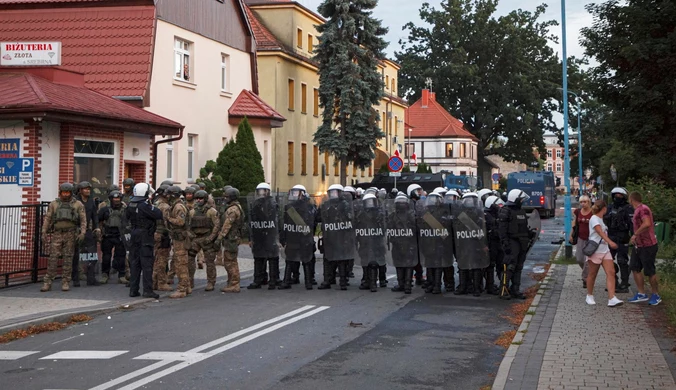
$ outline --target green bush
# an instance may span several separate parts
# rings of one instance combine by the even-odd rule
[[[630,193],[634,191],[641,193],[643,199],[643,203],[647,205],[652,211],[654,220],[666,222],[673,226],[676,224],[676,188],[669,188],[662,184],[657,182],[653,179],[647,178],[643,178],[638,180],[629,180],[625,186]]]
[[[421,162],[421,163],[417,165],[416,173],[432,173],[432,171],[431,167],[423,162]]]

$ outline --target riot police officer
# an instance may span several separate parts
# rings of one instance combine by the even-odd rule
[[[124,278],[126,270],[125,262],[126,254],[126,248],[124,244],[124,235],[128,231],[126,216],[126,206],[122,201],[122,193],[116,190],[109,193],[107,205],[98,211],[98,217],[103,227],[103,238],[101,242],[101,249],[103,257],[101,271],[101,283],[106,284],[108,281],[111,268],[111,260],[114,250],[114,259],[112,263],[112,268],[118,272],[118,279]]]
[[[629,264],[628,249],[629,241],[633,233],[633,208],[628,202],[628,194],[626,189],[621,187],[617,187],[612,189],[611,193],[612,197],[612,203],[608,206],[606,215],[604,217],[604,222],[608,228],[608,237],[618,245],[618,249],[610,249],[612,255],[615,259],[617,263],[615,266],[616,274],[616,292],[621,293],[627,293],[629,285]],[[620,275],[619,281],[618,279],[618,270]]]
[[[293,273],[298,272],[302,263],[304,272],[306,289],[312,290],[314,273],[312,266],[315,245],[314,234],[316,228],[317,212],[315,205],[311,203],[304,186],[296,185],[288,192],[287,202],[284,206],[284,212],[282,222],[282,229],[280,233],[280,241],[286,257],[286,266],[283,281],[279,289],[289,289],[293,283]]]
[[[44,283],[40,291],[45,292],[50,291],[52,282],[56,276],[57,263],[61,255],[63,259],[62,280],[62,291],[69,291],[69,284],[71,277],[71,272],[73,252],[76,246],[76,241],[80,242],[84,240],[87,224],[84,205],[73,197],[74,186],[70,183],[62,183],[59,188],[59,197],[49,204],[42,229],[43,241],[47,241],[47,234],[51,233],[50,250],[47,272],[43,280]]]
[[[498,230],[498,216],[502,200],[494,195],[488,195],[484,203],[484,211],[486,224],[488,244],[489,248],[490,264],[485,270],[486,292],[491,295],[498,295],[498,290],[495,284],[495,270],[498,269],[498,274],[502,276],[502,268],[503,254],[500,242],[500,238]]]
[[[75,250],[73,258],[73,273],[72,275],[74,287],[80,287],[80,279],[86,279],[88,285],[100,285],[95,277],[96,264],[98,260],[98,252],[96,246],[96,240],[101,238],[101,231],[99,228],[99,223],[97,211],[98,207],[94,199],[91,195],[92,186],[88,181],[83,181],[78,184],[78,195],[75,197],[84,205],[87,222],[87,231],[85,235],[85,239],[81,242],[79,248]],[[86,253],[92,255],[82,256],[88,260],[80,263],[80,257],[81,253]]]
[[[149,198],[152,192],[150,186],[146,183],[139,183],[134,186],[133,193],[125,213],[127,219],[130,223],[131,227],[130,264],[131,269],[130,288],[130,297],[139,297],[139,293],[141,276],[143,279],[143,297],[158,299],[159,297],[152,289],[152,272],[154,259],[153,252],[154,238],[153,238],[156,227],[156,221],[161,220],[163,216],[161,211],[150,204]]]
[[[423,194],[423,190],[421,186],[417,184],[412,184],[408,186],[407,191],[408,196],[414,203],[420,200]],[[419,260],[418,263],[414,268],[415,278],[416,279],[415,284],[418,285],[422,285],[426,282],[423,277],[423,269]]]
[[[125,204],[130,205],[129,204],[133,195],[133,189],[135,185],[135,182],[133,178],[127,178],[123,180],[123,195],[122,200]]]
[[[344,192],[352,196],[352,200],[358,199],[357,198],[357,193],[354,187],[350,186],[345,186],[344,188]],[[354,278],[355,276],[353,271],[354,267],[354,259],[348,261],[348,278]]]
[[[348,268],[349,260],[354,258],[356,247],[356,237],[353,222],[354,216],[351,197],[344,194],[343,187],[338,184],[329,186],[326,199],[321,203],[321,223],[323,235],[323,249],[325,262],[324,273],[324,280],[318,289],[330,289],[331,279],[336,277],[332,271],[334,267],[331,263],[337,264],[339,276],[339,285],[341,290],[347,290],[348,282]],[[326,266],[327,261],[330,266]]]
[[[248,203],[250,211],[249,232],[250,230],[250,244],[254,258],[254,280],[246,289],[257,289],[261,288],[262,283],[267,266],[269,265],[269,275],[270,279],[268,289],[272,290],[282,283],[279,277],[279,251],[278,230],[279,226],[278,221],[278,207],[274,199],[271,195],[271,189],[268,183],[259,183],[256,188],[256,192],[253,198],[250,198]]]
[[[528,220],[525,212],[522,208],[522,203],[530,197],[520,189],[512,189],[507,196],[508,200],[505,206],[501,208],[498,214],[498,231],[504,256],[505,274],[501,282],[500,291],[500,299],[507,299],[515,298],[520,299],[525,299],[525,296],[520,292],[521,278],[522,272],[531,238],[531,233],[528,227]],[[511,286],[506,285],[511,282]]]
[[[411,295],[412,289],[413,271],[416,264],[418,264],[418,243],[416,231],[416,223],[415,206],[412,200],[402,193],[395,198],[393,202],[388,202],[388,212],[386,221],[388,232],[388,244],[391,248],[391,256],[393,265],[396,267],[398,285],[390,289],[394,292],[403,292]]]

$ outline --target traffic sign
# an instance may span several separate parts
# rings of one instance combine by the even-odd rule
[[[493,175],[492,173],[492,179],[494,182],[498,182],[499,180],[499,175],[498,173],[494,173]]]
[[[404,164],[402,159],[400,157],[396,156],[392,156],[388,161],[388,170],[391,172],[400,172],[403,168]]]
[[[21,170],[18,175],[18,186],[34,186],[34,158],[21,158],[19,159]]]

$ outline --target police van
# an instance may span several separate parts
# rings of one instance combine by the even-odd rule
[[[520,189],[531,197],[523,204],[523,209],[528,210],[538,210],[541,216],[546,218],[555,216],[556,197],[555,188],[555,180],[553,172],[543,171],[522,171],[508,174],[507,184],[508,192],[513,189]]]

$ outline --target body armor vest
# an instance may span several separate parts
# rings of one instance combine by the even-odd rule
[[[57,204],[58,206],[53,217],[54,225],[54,230],[70,230],[76,228],[79,222],[79,217],[76,212],[74,206],[74,201],[64,202],[60,199],[57,199]]]
[[[165,220],[161,218],[161,220],[156,221],[156,232],[160,234],[163,234],[168,233],[168,229],[166,226]],[[165,209],[170,209],[171,208],[169,204],[165,201],[160,201],[156,202],[155,207],[159,209],[164,213]]]
[[[509,218],[508,235],[511,239],[524,240],[529,241],[528,217],[523,209],[512,209],[508,207],[503,207],[500,211],[500,213],[509,213]]]
[[[191,218],[190,223],[190,227],[194,233],[200,235],[205,234],[211,232],[214,226],[211,218],[207,216],[207,212],[212,208],[210,207],[205,206],[201,207],[195,207],[193,216]]]
[[[178,226],[171,223],[167,221],[167,227],[170,231],[171,232],[182,232],[188,229],[189,225],[188,214],[186,209],[186,220],[184,225],[182,226]],[[170,214],[173,214],[174,209],[179,205],[181,205],[185,208],[186,206],[181,203],[177,202],[171,208]]]
[[[244,217],[243,219],[244,214],[243,209],[238,202],[232,204],[227,207],[225,211],[221,217],[222,224],[225,220],[225,217],[229,208],[233,207],[237,207],[240,212],[240,216],[231,227],[228,233],[225,238],[226,240],[235,241],[241,239],[241,231],[244,225]]]

